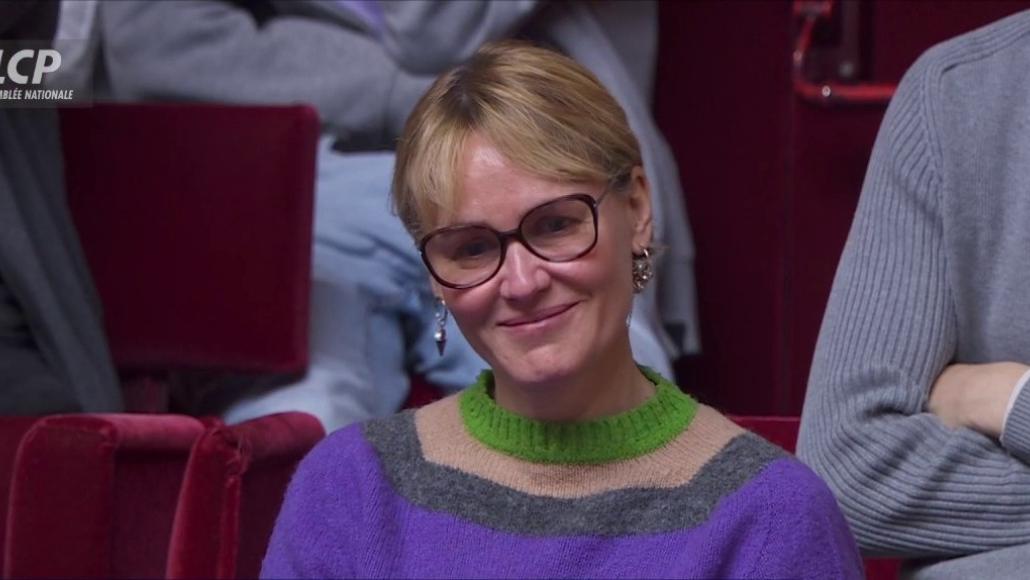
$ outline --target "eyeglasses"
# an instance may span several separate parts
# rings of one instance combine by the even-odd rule
[[[487,282],[499,271],[504,261],[509,240],[516,239],[530,252],[542,259],[551,262],[566,262],[578,259],[592,250],[597,240],[598,215],[596,210],[607,194],[607,190],[597,198],[583,193],[567,195],[547,202],[530,209],[521,219],[517,228],[503,233],[483,225],[457,225],[436,230],[423,237],[419,245],[422,258],[431,274],[441,285],[455,289],[471,288]]]

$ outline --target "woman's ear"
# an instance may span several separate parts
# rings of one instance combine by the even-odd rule
[[[635,166],[632,170],[630,179],[629,204],[630,216],[632,227],[632,249],[634,254],[639,254],[642,250],[651,246],[653,237],[653,226],[650,190],[646,175],[641,166]]]

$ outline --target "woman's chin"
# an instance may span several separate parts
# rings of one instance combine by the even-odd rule
[[[578,357],[570,353],[563,353],[554,348],[538,348],[522,354],[514,359],[494,366],[495,373],[499,371],[517,386],[528,388],[545,388],[568,381],[570,377],[575,376],[582,365],[575,363]]]

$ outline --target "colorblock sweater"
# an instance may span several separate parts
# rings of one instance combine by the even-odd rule
[[[1020,391],[999,441],[970,429],[950,429],[925,409],[932,386],[947,364],[1013,361],[1030,365],[1030,130],[1030,10],[930,48],[909,70],[900,84],[880,128],[853,223],[831,292],[810,374],[798,447],[799,456],[823,476],[836,493],[861,546],[870,553],[915,558],[947,558],[1022,546],[1022,551],[1004,551],[1023,578],[1030,549],[1030,388]],[[984,570],[990,577],[999,577],[996,562]]]
[[[319,444],[300,466],[289,489],[264,562],[263,577],[517,577],[862,578],[861,565],[852,536],[828,488],[813,473],[782,450],[739,428],[711,408],[699,404],[653,373],[657,393],[636,410],[597,421],[568,424],[542,423],[514,415],[497,406],[490,395],[492,377],[486,372],[472,388],[423,408],[338,431]]]

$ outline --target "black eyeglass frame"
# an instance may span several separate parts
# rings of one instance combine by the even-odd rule
[[[509,241],[513,239],[519,241],[521,245],[534,255],[548,262],[555,263],[562,263],[574,261],[588,254],[596,245],[598,237],[598,207],[611,190],[606,189],[597,197],[584,193],[576,193],[556,198],[534,206],[525,212],[516,228],[502,232],[485,225],[465,224],[450,226],[435,230],[425,235],[419,243],[419,251],[423,262],[434,279],[445,287],[461,290],[475,287],[486,283],[499,272],[505,260]],[[480,281],[468,284],[453,284],[443,279],[434,269],[426,253],[426,246],[433,237],[442,233],[470,227],[480,228],[494,234],[499,241],[500,253],[496,267],[490,274]],[[540,254],[525,238],[522,233],[522,227],[528,217],[540,208],[553,204],[571,200],[582,201],[590,207],[593,221],[593,240],[583,251],[569,258],[563,259],[552,259]]]

